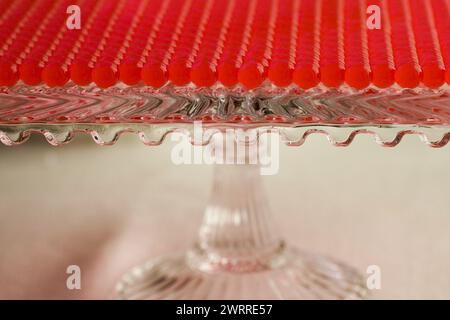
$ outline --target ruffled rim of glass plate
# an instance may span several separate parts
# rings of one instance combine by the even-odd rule
[[[203,128],[213,128],[212,133],[203,136],[200,140],[195,137],[194,125],[188,124],[167,124],[149,125],[127,124],[94,125],[84,124],[56,125],[37,125],[0,125],[0,141],[7,146],[13,146],[23,144],[34,134],[42,134],[49,143],[54,146],[59,146],[69,143],[79,134],[89,134],[98,145],[114,145],[123,134],[131,133],[137,135],[141,142],[148,146],[159,146],[174,133],[182,133],[186,135],[191,143],[197,145],[208,145],[214,135],[232,128],[242,128],[238,126],[206,126],[202,124]],[[253,130],[258,138],[264,135],[275,133],[279,135],[282,142],[289,146],[302,146],[311,135],[324,135],[332,146],[344,147],[348,146],[360,135],[371,135],[376,143],[385,147],[396,147],[406,135],[418,136],[420,140],[430,147],[438,148],[446,146],[450,139],[450,126],[413,126],[409,125],[403,126],[308,126],[290,127],[280,126],[269,126],[247,127],[246,130]]]

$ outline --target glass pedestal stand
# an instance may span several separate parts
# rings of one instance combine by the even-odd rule
[[[354,269],[331,259],[303,252],[286,244],[280,234],[275,232],[262,182],[258,165],[250,164],[248,153],[240,164],[216,164],[210,200],[205,210],[197,241],[193,247],[184,254],[171,255],[154,260],[134,269],[123,277],[117,288],[118,298],[127,299],[312,299],[356,299],[364,297],[366,293],[365,281]]]
[[[448,85],[432,90],[422,87],[412,90],[395,87],[381,90],[374,88],[359,91],[344,87],[333,91],[321,86],[304,92],[294,88],[281,89],[265,85],[250,93],[240,88],[230,90],[219,86],[207,89],[168,86],[157,90],[143,86],[129,87],[121,85],[103,90],[95,86],[81,87],[71,84],[61,88],[31,87],[20,84],[12,88],[0,87],[0,143],[13,147],[26,142],[32,134],[41,133],[51,145],[60,146],[69,143],[78,134],[89,134],[98,145],[113,145],[124,133],[135,133],[146,146],[159,146],[170,133],[183,130],[192,137],[194,122],[199,121],[211,128],[244,128],[248,130],[276,130],[287,145],[300,147],[310,135],[324,134],[333,146],[349,146],[358,135],[371,135],[376,143],[385,147],[396,147],[406,135],[416,135],[427,145],[434,148],[444,147],[450,140],[450,89]],[[129,299],[155,299],[174,298],[195,299],[322,298],[326,299],[363,297],[366,292],[364,280],[352,269],[332,260],[299,251],[284,244],[281,237],[273,232],[257,166],[248,163],[237,165],[217,165],[211,200],[206,209],[204,222],[196,245],[184,254],[165,257],[148,263],[125,276],[118,287],[118,297]]]

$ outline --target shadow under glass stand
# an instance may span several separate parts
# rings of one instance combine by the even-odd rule
[[[124,299],[302,299],[356,299],[366,296],[365,282],[358,272],[352,268],[331,259],[300,251],[287,245],[272,223],[267,197],[262,184],[259,165],[252,164],[251,152],[265,152],[262,147],[250,148],[256,143],[246,142],[246,152],[236,155],[237,146],[243,142],[235,142],[234,148],[227,143],[224,152],[232,155],[238,164],[216,164],[214,174],[210,199],[205,209],[203,222],[199,230],[198,238],[194,246],[183,254],[171,255],[150,261],[126,274],[116,288],[118,297]],[[215,146],[224,146],[215,138],[211,143]]]

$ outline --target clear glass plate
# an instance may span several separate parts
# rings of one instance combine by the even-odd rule
[[[94,86],[84,87],[69,85],[63,88],[33,87],[19,85],[12,88],[0,87],[0,140],[8,146],[23,143],[33,132],[42,133],[52,145],[66,144],[77,133],[90,133],[97,143],[106,145],[114,143],[123,132],[134,132],[146,145],[159,145],[170,132],[179,130],[192,135],[193,123],[201,123],[203,127],[222,129],[230,127],[255,130],[259,133],[277,130],[286,144],[300,146],[311,133],[325,134],[334,145],[347,146],[357,134],[371,134],[379,144],[386,146],[396,146],[406,134],[419,135],[424,142],[433,147],[442,147],[449,141],[448,128],[450,121],[450,90],[447,86],[437,90],[424,89],[402,90],[395,88],[380,90],[372,88],[362,91],[356,91],[349,88],[330,90],[320,87],[305,92],[296,88],[280,89],[268,85],[257,90],[249,92],[238,87],[230,91],[220,86],[208,89],[197,89],[193,87],[173,87],[169,85],[159,90],[143,87],[116,87],[104,90]]]

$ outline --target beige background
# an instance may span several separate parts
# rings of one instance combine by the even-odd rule
[[[158,148],[145,147],[134,135],[125,136],[113,147],[98,147],[87,137],[79,137],[72,143],[61,148],[52,147],[44,142],[42,137],[36,137],[24,145],[16,148],[0,147],[0,298],[110,298],[116,280],[131,266],[162,254],[184,249],[193,239],[209,190],[212,168],[201,166],[175,166],[170,161],[170,142]],[[432,149],[421,143],[417,137],[407,137],[397,148],[389,149],[380,147],[369,137],[358,137],[350,148],[334,148],[321,136],[313,136],[300,148],[281,147],[280,174],[264,178],[265,186],[271,189],[273,211],[287,240],[303,248],[344,260],[364,271],[368,265],[380,265],[382,273],[382,289],[372,293],[374,298],[450,298],[450,148]],[[73,263],[82,268],[82,291],[66,290],[66,267]]]

